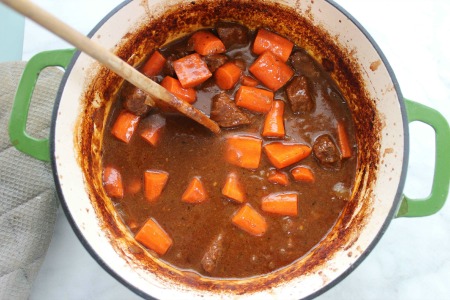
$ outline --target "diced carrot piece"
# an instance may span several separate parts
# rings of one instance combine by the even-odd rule
[[[172,239],[170,237],[158,223],[153,219],[149,219],[138,232],[135,237],[137,241],[155,252],[160,255],[164,255],[173,243]]]
[[[287,174],[278,170],[274,169],[273,169],[269,171],[268,176],[268,180],[270,183],[277,184],[284,186],[290,185],[289,184],[289,178]]]
[[[236,173],[233,172],[228,174],[224,185],[222,189],[222,194],[226,197],[231,199],[237,202],[242,203],[245,201],[245,193]]]
[[[238,82],[241,75],[241,70],[236,64],[232,62],[228,62],[221,66],[215,71],[214,75],[216,82],[216,83],[221,89],[228,90],[234,87],[237,82]]]
[[[267,114],[265,120],[263,129],[262,136],[267,137],[282,138],[285,136],[284,117],[284,108],[285,104],[282,100],[273,101],[271,110]]]
[[[145,198],[150,202],[155,202],[160,196],[168,180],[169,175],[167,172],[159,170],[147,170],[144,174],[144,190]]]
[[[271,51],[275,55],[280,58],[283,62],[287,61],[293,49],[294,43],[283,37],[277,34],[261,28],[259,29],[254,41],[252,51],[257,55],[261,54],[267,50]]]
[[[241,229],[252,235],[257,236],[262,236],[266,231],[268,226],[264,217],[255,210],[251,205],[247,203],[247,204],[243,205],[232,218],[232,223]]]
[[[274,142],[269,144],[264,145],[264,149],[266,154],[270,161],[276,168],[280,169],[286,167],[299,161],[305,158],[310,154],[312,149],[308,146],[303,144],[287,143],[278,142]]]
[[[291,192],[282,192],[280,193],[273,193],[268,195],[262,199],[261,204],[261,209],[266,212],[272,213],[289,216],[298,216],[298,197],[297,193]]]
[[[301,166],[297,166],[291,170],[291,173],[293,177],[296,181],[300,181],[313,183],[315,181],[315,177],[313,172],[307,167]]]
[[[241,86],[236,93],[235,97],[235,101],[236,105],[256,112],[262,113],[266,113],[271,110],[274,95],[273,92],[266,90],[253,87],[245,86]]]
[[[246,75],[241,77],[241,84],[245,86],[254,87],[255,87],[260,83],[257,80],[250,76]]]
[[[119,114],[112,127],[111,132],[114,136],[125,143],[129,143],[134,132],[137,127],[140,117],[133,114],[123,109]]]
[[[156,146],[160,138],[162,127],[157,128],[155,127],[150,127],[152,128],[148,128],[144,129],[141,133],[141,137],[147,141],[149,143],[154,146]]]
[[[214,54],[224,53],[226,50],[225,46],[221,40],[216,36],[210,32],[205,30],[201,30],[194,33],[190,38],[188,43],[192,45],[195,51],[199,54],[203,56]]]
[[[196,53],[183,57],[173,62],[173,66],[179,80],[183,88],[191,88],[196,86],[202,83],[211,77],[212,75],[205,62],[203,61],[198,53]]]
[[[226,142],[225,157],[226,161],[232,164],[243,168],[252,169],[257,169],[259,165],[261,156],[261,150],[262,140],[258,138],[254,137],[247,136],[243,136],[236,135],[227,138]]]
[[[108,196],[114,198],[122,198],[124,193],[122,178],[120,173],[116,168],[109,166],[108,166],[103,169],[103,185]]]
[[[125,190],[127,194],[131,194],[132,195],[138,193],[142,188],[142,180],[139,178],[133,178],[133,179],[128,181],[125,187]]]
[[[208,199],[207,198],[206,190],[203,185],[199,177],[194,177],[189,184],[182,196],[182,201],[184,202],[196,204],[194,203],[201,203]]]
[[[197,97],[195,89],[191,88],[183,88],[179,80],[176,79],[169,76],[167,76],[162,80],[161,85],[178,98],[182,100],[191,104],[195,102]]]
[[[141,70],[146,76],[150,77],[155,76],[159,74],[163,68],[167,60],[166,59],[158,50],[155,50],[148,60],[146,62],[142,67]]]
[[[145,127],[141,132],[140,134],[143,139],[153,146],[157,145],[159,141],[165,125],[165,118],[161,117],[159,114],[155,114],[143,120],[141,127],[145,126]]]
[[[338,122],[337,130],[338,132],[339,145],[341,150],[342,157],[344,158],[348,158],[352,156],[352,152],[349,141],[345,126],[343,122]]]
[[[270,51],[266,51],[259,56],[249,68],[249,71],[260,81],[271,90],[276,91],[285,85],[294,75],[294,71],[288,65],[273,54]]]

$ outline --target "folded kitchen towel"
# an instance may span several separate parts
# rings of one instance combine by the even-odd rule
[[[53,232],[56,217],[57,201],[50,164],[35,159],[20,152],[11,145],[8,134],[8,125],[13,101],[19,80],[25,65],[24,61],[0,63],[0,299],[27,299],[32,285],[47,251]],[[40,138],[48,137],[52,109],[63,72],[56,68],[47,68],[41,72],[34,91],[27,124],[27,132],[32,136]]]

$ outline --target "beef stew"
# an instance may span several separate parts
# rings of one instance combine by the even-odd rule
[[[214,135],[196,123],[163,107],[149,109],[143,106],[146,96],[136,88],[125,83],[112,107],[103,141],[104,186],[123,220],[141,243],[173,266],[215,278],[241,278],[265,274],[290,264],[310,251],[332,228],[350,198],[356,170],[356,142],[350,110],[328,72],[330,67],[324,68],[305,51],[277,34],[265,29],[251,31],[239,24],[219,22],[215,28],[201,30],[154,51],[149,60],[158,52],[164,59],[158,69],[145,74],[162,84],[168,77],[173,82],[164,86],[178,97],[206,112],[222,127],[221,135]],[[184,71],[193,67],[199,76]],[[225,68],[229,64],[236,67]],[[280,48],[284,51],[271,51]]]

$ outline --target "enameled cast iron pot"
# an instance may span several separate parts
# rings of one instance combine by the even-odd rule
[[[51,160],[59,197],[66,214],[80,240],[93,257],[112,275],[141,296],[173,299],[201,297],[218,297],[233,298],[237,295],[258,299],[277,297],[298,298],[314,297],[340,281],[369,254],[394,217],[413,217],[433,214],[442,207],[447,197],[450,174],[449,167],[450,131],[446,120],[436,111],[403,98],[394,75],[383,54],[365,30],[347,13],[332,1],[280,0],[267,1],[245,0],[212,1],[162,0],[125,1],[113,11],[90,33],[90,37],[111,49],[132,65],[137,65],[143,61],[150,50],[181,35],[202,27],[211,27],[218,18],[242,22],[251,28],[266,27],[289,37],[297,44],[307,49],[319,62],[325,59],[334,65],[333,75],[348,100],[356,127],[359,154],[357,176],[351,200],[333,230],[309,253],[290,266],[263,276],[241,280],[214,280],[176,270],[154,257],[135,241],[118,216],[101,185],[101,138],[110,104],[122,81],[85,55],[71,50],[42,53],[30,60],[19,87],[11,119],[10,136],[18,149],[43,160]],[[436,132],[436,165],[432,193],[427,199],[411,200],[402,195],[408,160],[408,123],[416,120],[429,124]],[[37,140],[27,135],[25,129],[29,103],[36,77],[40,70],[52,64],[67,68],[54,109],[50,140]]]

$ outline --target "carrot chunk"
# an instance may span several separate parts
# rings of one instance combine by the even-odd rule
[[[257,236],[262,236],[266,232],[267,228],[267,224],[265,218],[254,209],[251,205],[247,203],[247,204],[243,205],[232,218],[232,223],[241,229],[252,235]]]
[[[197,97],[195,89],[191,88],[183,88],[179,80],[169,76],[167,76],[162,80],[161,85],[178,98],[182,100],[191,104],[195,102]]]
[[[108,166],[104,168],[103,173],[103,185],[108,196],[114,198],[122,198],[124,193],[122,178],[120,173],[116,168],[109,166]]]
[[[245,201],[245,193],[236,173],[233,172],[228,174],[224,185],[222,189],[222,194],[226,197],[231,199],[237,202],[242,203]]]
[[[294,71],[287,64],[277,57],[270,51],[266,51],[259,56],[249,68],[249,71],[260,81],[271,90],[276,91],[285,85],[294,75]]]
[[[252,51],[257,55],[261,54],[267,50],[271,51],[275,55],[280,58],[283,62],[287,61],[293,49],[294,43],[283,37],[279,35],[269,31],[262,28],[259,29],[256,37],[255,38]]]
[[[289,192],[282,192],[280,193],[273,193],[268,195],[262,199],[261,205],[261,209],[266,212],[272,213],[289,216],[298,216],[298,197],[297,193]]]
[[[159,170],[147,170],[144,174],[144,190],[145,198],[150,202],[155,202],[160,196],[168,180],[169,175],[167,172]]]
[[[142,138],[147,141],[150,145],[155,146],[158,144],[159,138],[161,134],[161,127],[158,128],[154,127],[150,127],[152,128],[147,128],[143,130],[142,129],[141,136]]]
[[[160,139],[166,122],[164,118],[157,114],[155,114],[143,120],[141,127],[144,126],[146,127],[141,131],[140,136],[150,144],[153,146],[157,145]]]
[[[183,88],[191,88],[196,86],[202,83],[211,77],[212,75],[205,62],[203,61],[198,53],[196,53],[183,57],[173,62],[173,66],[176,74]]]
[[[135,237],[136,240],[148,248],[154,251],[160,255],[164,255],[173,243],[172,239],[170,237],[158,223],[153,219],[149,219],[138,232]]]
[[[221,66],[215,71],[214,75],[216,82],[216,83],[220,88],[224,90],[228,90],[234,87],[237,82],[239,81],[241,74],[241,70],[236,64],[232,62],[228,62]]]
[[[246,75],[243,75],[241,79],[241,84],[245,86],[254,87],[256,87],[259,83],[256,79],[250,76]]]
[[[129,143],[134,132],[137,127],[139,121],[139,117],[125,110],[120,112],[111,129],[111,133],[117,138],[125,143]]]
[[[349,141],[345,126],[343,122],[338,122],[338,126],[337,127],[339,144],[341,151],[341,153],[343,158],[348,158],[352,156],[352,152]]]
[[[255,112],[263,113],[267,113],[271,109],[274,95],[273,92],[266,90],[253,87],[245,86],[241,86],[236,93],[235,98],[235,102],[237,106],[245,108],[251,110]]]
[[[189,184],[182,196],[182,200],[183,202],[192,203],[201,203],[208,199],[207,198],[206,190],[203,185],[199,177],[194,177]]]
[[[201,30],[194,33],[190,38],[188,44],[192,45],[194,50],[199,54],[203,56],[215,54],[224,53],[226,50],[225,46],[221,40],[215,35],[208,31]]]
[[[159,74],[163,68],[167,60],[166,59],[158,50],[155,50],[148,60],[146,62],[142,67],[141,70],[146,76],[150,77],[155,76]]]
[[[150,127],[152,128],[147,128],[142,131],[140,136],[150,144],[154,146],[156,146],[160,138],[161,132],[162,127],[157,128],[155,127]]]
[[[297,166],[291,170],[291,173],[293,177],[296,181],[308,182],[312,183],[315,181],[315,177],[313,172],[312,171],[312,170],[307,167],[301,166]]]
[[[285,136],[284,117],[284,110],[285,102],[278,100],[273,102],[271,110],[267,114],[265,120],[263,129],[262,136],[267,137],[282,138]]]
[[[284,186],[290,185],[289,184],[289,178],[287,174],[278,170],[274,169],[273,169],[268,172],[268,180],[270,183],[277,184]]]
[[[255,137],[235,135],[227,138],[226,142],[225,157],[226,161],[232,164],[243,168],[252,169],[257,169],[259,165],[261,156],[261,150],[262,140]]]
[[[302,144],[286,143],[278,142],[274,142],[266,145],[264,147],[265,152],[269,160],[276,168],[280,169],[286,167],[299,161],[305,158],[310,154],[312,149],[309,146]]]

